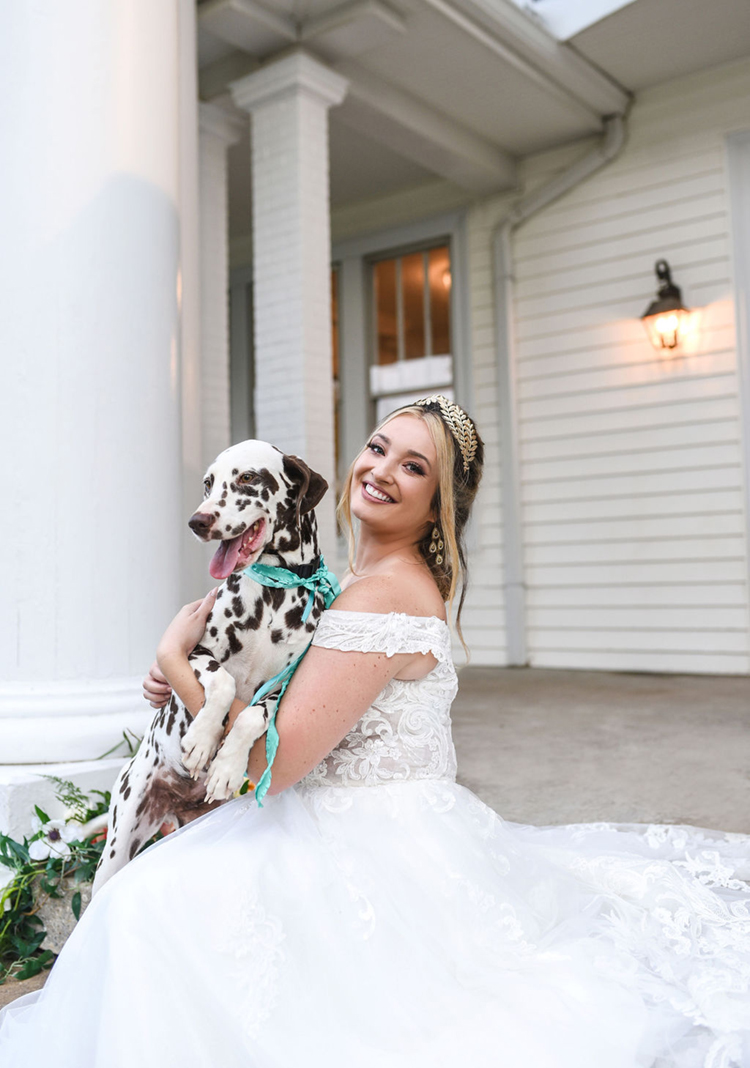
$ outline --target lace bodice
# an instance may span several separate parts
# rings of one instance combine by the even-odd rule
[[[449,627],[437,617],[418,617],[395,612],[383,614],[330,609],[323,614],[313,640],[314,645],[345,651],[383,652],[388,656],[403,652],[432,653],[439,662],[429,674],[418,680],[391,680],[353,728],[331,753],[300,782],[305,786],[366,786],[420,779],[456,779],[456,758],[451,733],[450,708],[457,690],[457,679],[452,660]]]

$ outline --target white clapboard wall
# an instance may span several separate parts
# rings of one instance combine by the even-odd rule
[[[641,93],[631,111],[627,146],[616,161],[524,224],[514,238],[523,537],[528,599],[527,638],[531,665],[588,669],[740,673],[749,671],[746,525],[732,293],[725,135],[750,126],[750,63],[740,63],[691,76]],[[469,223],[475,411],[490,450],[486,481],[478,506],[473,583],[465,625],[474,663],[504,663],[506,658],[502,595],[502,524],[497,422],[493,295],[491,285],[491,233],[508,208],[508,198],[494,198],[473,206]],[[682,355],[664,359],[653,350],[638,319],[655,293],[654,260],[665,256],[689,306],[697,310],[697,327]],[[527,160],[524,177],[526,188],[534,187],[582,153],[579,145]]]

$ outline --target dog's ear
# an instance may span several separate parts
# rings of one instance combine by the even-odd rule
[[[321,475],[314,471],[302,460],[297,456],[285,454],[283,461],[284,473],[291,483],[299,487],[297,501],[297,520],[301,514],[306,514],[316,507],[328,489],[328,483]]]

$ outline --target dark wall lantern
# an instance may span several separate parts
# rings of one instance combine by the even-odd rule
[[[659,285],[656,299],[649,306],[641,318],[656,351],[673,350],[678,346],[685,331],[690,313],[683,303],[680,288],[672,282],[670,269],[666,260],[660,258],[654,266]]]

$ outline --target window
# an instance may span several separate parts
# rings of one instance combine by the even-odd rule
[[[449,243],[443,242],[430,247],[371,261],[372,294],[373,350],[370,371],[370,391],[375,404],[377,422],[398,406],[438,389],[453,399],[453,365],[451,331],[451,296],[452,280]]]

